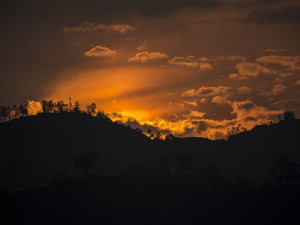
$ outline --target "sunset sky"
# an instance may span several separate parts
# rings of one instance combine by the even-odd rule
[[[292,110],[300,118],[300,0],[150,0],[127,0],[94,1],[62,0],[43,1],[35,0],[6,0],[1,5],[1,30],[0,105],[20,104],[29,100],[33,103],[44,99],[63,100],[68,101],[69,97],[79,101],[82,109],[88,104],[95,102],[100,109],[108,113],[113,120],[129,121],[132,126],[149,125],[157,128],[164,134],[172,133],[178,136],[199,136],[214,139],[225,138],[229,128],[238,126],[250,129],[257,124],[278,121],[278,115],[285,110]]]

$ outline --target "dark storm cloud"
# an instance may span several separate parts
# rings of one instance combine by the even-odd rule
[[[250,23],[259,23],[257,24],[264,23],[296,23],[296,24],[300,23],[300,6],[292,6],[294,7],[289,7],[281,9],[273,10],[265,9],[267,10],[257,10],[250,12],[248,16],[243,20],[243,22]]]

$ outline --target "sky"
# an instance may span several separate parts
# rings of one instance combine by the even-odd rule
[[[79,101],[82,109],[88,104],[95,102],[99,110],[103,110],[115,121],[120,121],[145,130],[149,127],[164,134],[172,134],[183,137],[192,136],[215,139],[226,138],[229,134],[272,121],[278,121],[278,115],[287,110],[292,110],[299,118],[300,114],[300,2],[296,0],[159,0],[143,1],[133,0],[125,1],[119,0],[101,1],[55,0],[49,1],[27,0],[7,0],[2,2],[0,17],[1,28],[0,105],[20,104],[30,100],[32,108],[36,107],[38,101],[48,99],[68,101],[69,97]]]

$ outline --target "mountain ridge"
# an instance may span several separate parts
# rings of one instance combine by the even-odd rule
[[[95,150],[100,155],[100,162],[89,170],[91,174],[117,175],[121,173],[127,165],[133,162],[142,164],[147,163],[153,165],[158,163],[162,158],[167,157],[170,162],[170,171],[174,170],[176,157],[182,155],[190,155],[195,162],[203,167],[212,164],[217,166],[225,176],[235,181],[243,179],[251,181],[258,184],[262,184],[270,181],[269,169],[279,157],[288,156],[293,160],[300,162],[300,144],[299,140],[300,134],[300,120],[295,119],[267,125],[258,125],[250,131],[245,131],[231,136],[226,140],[213,140],[202,138],[174,138],[170,140],[152,140],[137,130],[112,121],[108,118],[101,118],[79,113],[70,113],[50,114],[46,113],[33,116],[23,117],[0,124],[0,130],[2,142],[0,157],[1,186],[11,189],[22,188],[32,188],[50,182],[55,178],[55,174],[62,172],[74,176],[80,176],[83,171],[75,170],[73,158],[84,151],[90,149]]]

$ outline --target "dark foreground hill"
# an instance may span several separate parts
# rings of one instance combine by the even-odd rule
[[[1,142],[0,161],[0,186],[13,190],[20,188],[35,188],[49,183],[62,174],[73,177],[80,176],[84,173],[80,168],[75,170],[74,157],[83,152],[90,149],[98,153],[100,161],[88,169],[89,174],[102,175],[117,175],[129,173],[139,173],[143,175],[143,171],[153,171],[160,166],[166,168],[171,175],[185,174],[192,174],[196,171],[203,175],[207,171],[217,171],[225,178],[235,183],[242,180],[260,185],[271,182],[272,178],[269,173],[270,167],[281,157],[289,157],[290,161],[300,162],[300,120],[295,119],[269,125],[258,126],[251,130],[232,136],[227,140],[219,140],[213,141],[201,138],[174,138],[168,141],[152,140],[136,130],[114,122],[107,118],[100,118],[78,113],[63,113],[59,114],[40,114],[36,116],[24,117],[0,124],[0,138]]]

